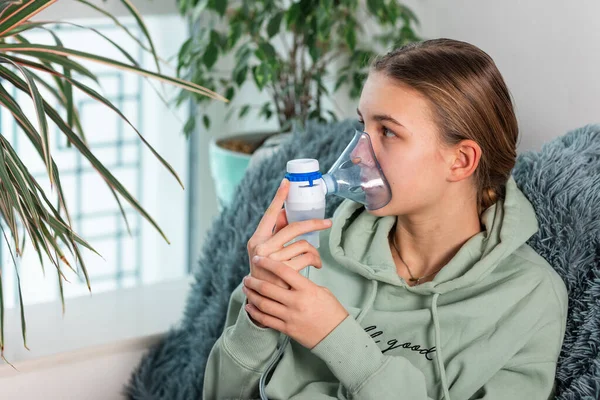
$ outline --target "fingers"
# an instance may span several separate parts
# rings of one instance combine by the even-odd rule
[[[272,259],[278,261],[286,261],[303,254],[309,252],[317,251],[308,241],[304,240],[300,240],[286,246],[275,252],[267,256]]]
[[[327,219],[309,219],[311,220],[300,221],[289,224],[283,228],[276,234],[264,242],[256,246],[255,250],[255,254],[262,256],[268,256],[282,248],[285,244],[306,233],[323,230],[327,229],[331,227],[331,220]]]
[[[285,322],[268,314],[261,312],[255,305],[248,303],[245,308],[251,318],[255,321],[261,326],[274,329],[280,332],[285,332]]]
[[[289,289],[290,287],[288,284],[276,275],[269,271],[263,269],[260,273],[261,274],[253,274],[251,273],[250,275],[256,278],[270,282],[275,285],[276,285],[285,289]],[[255,268],[261,268],[259,267],[255,265]]]
[[[321,269],[322,265],[320,257],[316,257],[313,253],[307,253],[297,257],[293,259],[288,261],[284,261],[284,265],[285,264],[297,271],[301,270],[308,266],[312,266]]]
[[[291,288],[302,289],[307,283],[307,278],[306,278],[292,268],[281,262],[273,260],[267,257],[254,256],[253,261],[256,265],[269,271],[276,275],[289,285]]]
[[[249,302],[250,302],[266,313],[282,318],[285,314],[278,311],[283,309],[282,305],[289,304],[293,295],[289,290],[283,289],[266,281],[249,277],[244,278],[244,285],[242,288],[248,297]],[[276,302],[276,304],[269,304],[269,302],[264,300],[269,300],[272,302]]]
[[[321,268],[321,260],[317,249],[304,239],[284,247],[280,250],[267,256],[274,260],[283,262],[291,266],[287,261],[294,261],[301,260],[309,263],[303,266],[312,265],[318,268]]]
[[[257,228],[255,233],[264,237],[271,236],[273,229],[273,227],[276,223],[278,215],[284,204],[289,190],[289,182],[287,179],[283,179],[281,184],[276,193],[270,205],[265,212]]]
[[[276,223],[273,229],[272,233],[275,234],[288,224],[287,216],[285,210],[286,209],[281,209],[277,217]]]

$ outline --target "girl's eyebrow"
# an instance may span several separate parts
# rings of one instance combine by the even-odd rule
[[[389,115],[385,114],[378,114],[373,116],[374,120],[379,122],[384,121],[388,121],[397,125],[403,127],[403,125],[395,119]],[[362,118],[362,114],[358,108],[356,110],[358,115]]]

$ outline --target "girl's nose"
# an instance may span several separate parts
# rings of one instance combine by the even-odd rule
[[[360,137],[355,147],[351,153],[351,158],[354,164],[358,164],[365,167],[375,167],[374,156],[374,150],[372,146],[371,140],[367,134],[363,133]]]

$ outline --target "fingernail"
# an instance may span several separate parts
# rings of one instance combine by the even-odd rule
[[[280,188],[284,187],[287,180],[287,179],[284,178],[281,182],[280,184]]]
[[[331,226],[332,224],[332,220],[330,219],[326,219],[325,221],[325,225],[327,226]]]
[[[260,256],[256,255],[255,255],[252,260],[255,264],[256,263],[262,258]]]

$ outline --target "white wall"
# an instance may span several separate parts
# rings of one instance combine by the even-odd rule
[[[522,137],[518,151],[539,149],[541,144],[585,124],[600,122],[600,52],[600,31],[597,26],[600,13],[600,2],[593,0],[583,0],[575,2],[534,0],[525,1],[505,0],[500,2],[473,0],[422,0],[427,4],[429,23],[427,30],[430,37],[446,37],[469,42],[486,51],[495,61],[514,97]]]
[[[30,372],[25,372],[2,380],[2,399],[32,400],[41,399],[51,400],[74,399],[99,400],[125,398],[122,394],[124,386],[128,381],[132,371],[139,363],[147,348],[142,348],[129,351],[124,350],[65,363],[58,362],[50,368],[35,369]]]

